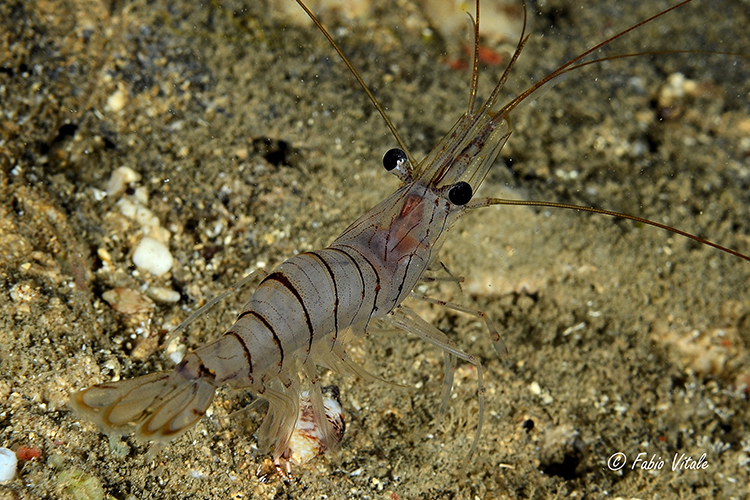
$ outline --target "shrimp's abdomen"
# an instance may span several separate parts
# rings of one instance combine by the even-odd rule
[[[262,281],[230,330],[242,338],[254,360],[257,353],[263,353],[262,359],[252,363],[255,376],[268,376],[273,371],[282,372],[309,357],[316,344],[325,339],[334,347],[340,333],[355,324],[366,324],[373,312],[376,294],[377,275],[373,268],[362,261],[362,257],[353,250],[328,248],[321,250],[300,254],[284,262]]]

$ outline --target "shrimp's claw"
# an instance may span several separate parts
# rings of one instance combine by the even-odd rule
[[[146,375],[133,379],[96,385],[71,395],[69,405],[75,412],[93,421],[107,434],[126,434],[136,429],[137,438],[161,442],[173,440],[192,426],[204,415],[213,398],[216,387],[210,377],[189,377],[180,369],[170,372],[160,372]]]

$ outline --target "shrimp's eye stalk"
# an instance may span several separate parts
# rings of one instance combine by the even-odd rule
[[[389,172],[398,167],[407,161],[407,157],[406,153],[402,149],[394,148],[389,150],[384,154],[383,159],[383,164],[385,169]]]
[[[461,181],[451,187],[448,193],[448,198],[450,202],[456,205],[462,206],[468,203],[471,199],[473,194],[471,186],[467,182]]]

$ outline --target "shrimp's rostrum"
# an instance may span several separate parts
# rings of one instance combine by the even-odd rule
[[[175,176],[162,191],[168,201],[179,185],[197,198],[180,206],[193,220],[175,231],[174,250],[183,268],[174,268],[171,280],[135,276],[145,282],[182,286],[193,300],[205,292],[188,284],[192,274],[223,273],[228,266],[236,276],[261,261],[283,262],[262,275],[254,292],[237,310],[235,322],[190,335],[184,342],[194,347],[175,368],[162,371],[126,370],[122,381],[80,382],[70,404],[109,433],[135,432],[143,440],[170,441],[192,428],[232,434],[225,420],[203,418],[218,393],[217,412],[234,409],[222,387],[247,390],[267,401],[268,411],[256,434],[261,450],[298,462],[340,445],[341,431],[328,416],[321,392],[325,368],[363,376],[364,382],[338,377],[348,429],[361,429],[341,451],[343,471],[392,469],[376,478],[391,491],[452,490],[451,475],[467,455],[483,458],[467,467],[507,471],[486,488],[518,487],[527,471],[541,491],[578,477],[624,493],[653,479],[630,474],[622,484],[601,468],[613,452],[708,454],[713,467],[729,477],[737,472],[722,455],[743,448],[739,436],[746,435],[748,330],[747,262],[653,228],[586,214],[521,207],[493,207],[495,196],[552,200],[611,209],[655,219],[747,253],[748,124],[746,58],[713,54],[643,56],[596,64],[570,74],[539,99],[512,100],[576,54],[656,12],[636,1],[632,12],[618,3],[588,8],[546,6],[532,14],[531,40],[513,67],[507,88],[491,93],[503,70],[482,66],[476,103],[466,111],[470,73],[451,69],[439,39],[409,26],[428,25],[416,12],[401,25],[396,17],[349,26],[341,45],[389,112],[405,144],[396,144],[316,31],[300,27],[283,29],[261,17],[257,6],[225,6],[209,20],[191,12],[200,34],[225,58],[213,22],[240,30],[230,47],[253,43],[269,53],[248,54],[247,73],[234,71],[205,114],[243,137],[173,139],[176,158],[197,157],[190,169],[215,158],[221,166],[214,174],[195,173],[198,188]],[[657,50],[744,50],[716,34],[740,21],[695,2],[643,27],[592,57]],[[300,414],[311,417],[318,449],[305,455],[295,448]],[[419,483],[415,454],[434,454],[436,484]],[[381,330],[401,329],[440,349],[424,351],[420,344],[384,333],[388,348],[378,344]],[[267,88],[255,81],[284,56],[292,60]],[[398,178],[392,182],[373,172],[385,150],[406,146],[410,153],[388,152],[383,163]],[[99,363],[109,356],[96,339],[83,337]],[[403,389],[372,381],[370,373],[417,389]],[[186,109],[203,90],[184,85]],[[368,56],[373,39],[385,47],[375,64]],[[492,48],[510,59],[516,40]],[[445,269],[465,277],[461,295]],[[255,440],[248,433],[222,438],[234,444]],[[275,41],[288,36],[294,39],[279,53],[272,52]],[[362,344],[372,344],[372,355],[352,358]],[[205,183],[218,188],[218,202],[201,189]],[[364,215],[346,220],[346,214],[370,204]],[[452,303],[488,314],[463,315]],[[549,44],[554,54],[538,60],[541,45]],[[686,399],[714,412],[686,409]],[[240,462],[264,458],[245,450]],[[169,36],[188,32],[179,20]],[[697,12],[710,19],[704,23],[689,22]],[[574,38],[546,42],[563,31]],[[406,55],[389,55],[391,46],[404,50]],[[449,303],[421,300],[423,293]],[[709,47],[690,45],[697,36]],[[191,442],[210,439],[194,432]],[[259,184],[277,176],[275,186]],[[624,18],[608,21],[612,11]]]

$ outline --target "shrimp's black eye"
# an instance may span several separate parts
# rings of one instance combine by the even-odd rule
[[[468,203],[471,199],[473,194],[471,186],[467,182],[461,181],[451,187],[448,193],[448,197],[450,202],[456,205],[462,206]]]
[[[383,164],[385,169],[390,172],[401,164],[407,161],[406,153],[402,149],[394,148],[389,150],[384,154],[383,159]]]

